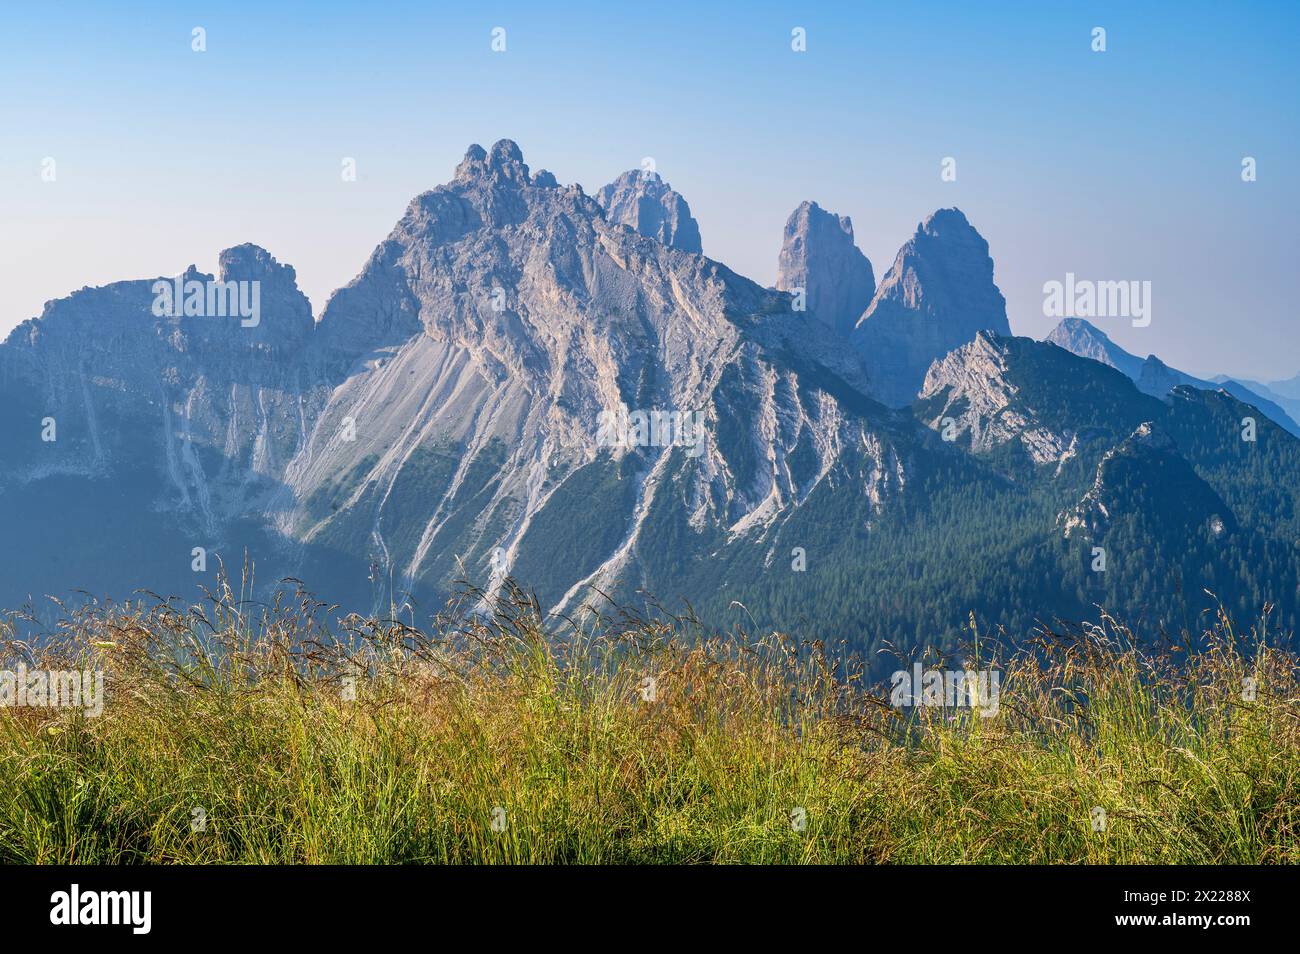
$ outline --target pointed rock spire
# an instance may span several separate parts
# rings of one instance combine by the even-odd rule
[[[993,281],[993,264],[987,244],[959,209],[940,209],[919,225],[914,237],[903,246],[852,335],[869,368],[878,397],[887,404],[902,406],[914,400],[932,362],[973,339],[981,329],[1005,336],[1010,334],[1004,298]]]
[[[496,142],[487,152],[479,144],[472,144],[468,149],[461,163],[457,166],[455,178],[462,181],[480,178],[509,180],[524,185],[530,184],[529,168],[524,162],[521,150],[513,140],[503,139]]]
[[[265,249],[250,242],[221,251],[219,255],[220,280],[226,283],[237,282],[257,283],[256,296],[259,312],[257,325],[248,329],[252,338],[263,339],[281,345],[290,345],[304,340],[314,331],[314,321],[310,302],[297,286],[295,269],[290,265],[280,263]]]
[[[629,170],[599,190],[595,198],[605,210],[608,221],[629,226],[640,234],[669,246],[696,253],[703,252],[699,228],[684,197],[672,189],[656,172]]]
[[[777,289],[788,292],[803,289],[806,309],[813,319],[837,333],[848,334],[875,294],[875,278],[871,264],[854,243],[853,227],[850,218],[825,211],[814,202],[804,201],[792,212],[785,226],[783,242],[778,261]]]

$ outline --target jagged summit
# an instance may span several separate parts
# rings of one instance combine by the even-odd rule
[[[816,202],[804,201],[791,214],[785,226],[782,248],[779,254],[776,288],[785,292],[804,288],[806,311],[819,323],[839,334],[848,334],[875,294],[875,278],[871,263],[855,245],[851,218],[824,211]]]
[[[218,275],[222,281],[243,280],[252,280],[281,282],[296,285],[297,275],[293,266],[279,262],[265,247],[250,242],[224,249],[218,254]]]
[[[914,236],[903,246],[853,331],[854,342],[866,361],[878,396],[889,405],[902,406],[915,398],[931,363],[974,337],[982,328],[1003,336],[1010,335],[1005,300],[993,280],[993,263],[987,243],[958,208],[940,209],[919,224]]]
[[[936,238],[945,238],[962,243],[967,241],[982,245],[987,250],[987,245],[962,211],[955,206],[936,210],[918,225],[918,234],[924,234]]]
[[[597,192],[596,199],[605,210],[608,221],[629,226],[640,234],[672,247],[699,254],[702,250],[699,228],[684,197],[673,189],[655,172],[644,170],[629,170]]]
[[[351,282],[335,293],[315,326],[293,270],[256,245],[238,245],[220,254],[221,281],[259,283],[261,320],[153,312],[153,279],[122,282],[59,299],[0,348],[0,526],[25,543],[0,564],[0,606],[36,592],[178,592],[248,558],[263,580],[292,576],[349,608],[373,613],[407,597],[425,608],[443,603],[463,579],[494,592],[508,574],[558,613],[643,591],[688,600],[718,621],[739,601],[768,626],[807,612],[820,639],[843,631],[866,651],[902,634],[963,631],[975,592],[1009,587],[1007,627],[1027,631],[1033,613],[1077,614],[1075,550],[1030,576],[1020,555],[1060,551],[1058,515],[1083,499],[1101,457],[1131,437],[1130,451],[1113,456],[1099,499],[1117,533],[1106,545],[1119,593],[1146,596],[1161,586],[1124,577],[1123,546],[1163,540],[1190,588],[1204,581],[1204,558],[1231,545],[1231,592],[1298,594],[1300,443],[1263,421],[1255,443],[1240,436],[1247,408],[1228,395],[1177,387],[1165,401],[1144,394],[1121,372],[1049,344],[1010,337],[987,246],[958,210],[941,210],[921,223],[878,289],[846,219],[806,202],[790,218],[780,284],[807,283],[809,314],[792,312],[790,295],[755,283],[696,252],[686,205],[659,176],[627,173],[595,199],[543,170],[531,174],[517,145],[505,139],[487,149],[472,145],[450,180],[415,197]],[[897,585],[863,588],[896,568],[903,550],[970,581],[966,590],[940,575],[899,599]],[[878,405],[860,355],[869,359],[886,394],[923,397],[904,414]],[[1151,420],[1168,431],[1186,456],[1169,453],[1134,429]],[[1244,533],[1233,535],[1231,514],[1188,478],[1189,466],[1240,515]],[[865,316],[848,339],[808,322],[848,323],[859,306]],[[190,568],[195,546],[209,551],[208,577]],[[84,527],[95,526],[108,548],[89,548]],[[1269,577],[1236,579],[1262,565]],[[212,280],[193,266],[182,278]]]
[[[607,209],[574,188],[556,189],[540,176],[522,186],[522,163],[511,143],[470,150],[455,181],[419,195],[353,282],[333,297],[321,321],[333,389],[284,480],[299,501],[356,473],[356,499],[337,511],[296,508],[285,518],[290,536],[312,542],[343,532],[359,539],[398,580],[441,585],[457,572],[457,561],[482,562],[499,546],[512,571],[540,582],[546,598],[566,608],[580,593],[578,583],[623,585],[652,570],[633,545],[651,509],[671,506],[672,521],[743,534],[789,518],[798,501],[821,481],[859,488],[865,506],[879,506],[903,481],[901,456],[874,429],[886,412],[873,403],[853,352],[801,334],[785,298],[698,254],[687,254],[686,205],[659,177],[633,172],[602,190]],[[590,545],[570,567],[554,565],[544,527],[571,518],[589,481],[609,481],[618,472],[617,494],[599,502]],[[610,440],[601,425],[654,411],[689,415],[691,446]],[[447,455],[455,468],[435,499],[419,512],[405,514],[406,486]],[[352,443],[336,441],[337,426],[359,407],[372,419]],[[491,475],[478,498],[458,488]]]
[[[16,347],[39,346],[89,354],[119,335],[139,328],[152,327],[156,348],[165,338],[182,350],[198,344],[218,355],[237,353],[251,345],[275,348],[299,345],[314,329],[311,304],[298,287],[294,267],[279,263],[271,253],[257,244],[246,243],[220,251],[216,275],[204,271],[192,263],[179,273],[84,287],[68,296],[47,302],[40,316],[17,325],[4,341]],[[242,306],[256,309],[256,315],[240,316],[235,311]],[[208,289],[213,282],[234,287]]]
[[[498,140],[487,152],[479,144],[472,144],[467,150],[464,158],[457,168],[455,174],[456,180],[470,180],[482,177],[507,179],[526,185],[531,183],[528,166],[524,163],[522,151],[514,141],[507,139]]]
[[[940,320],[961,318],[973,331],[987,328],[999,334],[1010,334],[1004,299],[993,280],[993,263],[987,242],[958,208],[936,210],[919,225],[914,235],[901,249],[877,291],[875,299],[858,324],[865,326],[897,314],[899,310],[912,313],[908,317],[926,317]],[[960,312],[970,312],[966,318]]]
[[[1016,441],[1035,464],[1058,463],[1074,453],[1074,431],[1055,420],[1043,419],[1024,397],[1027,390],[1032,391],[1032,373],[1024,373],[1034,357],[1026,351],[1042,346],[1023,338],[1005,337],[980,329],[972,340],[935,361],[927,372],[915,410],[928,426],[944,434],[945,439],[969,448],[972,453],[982,454]]]

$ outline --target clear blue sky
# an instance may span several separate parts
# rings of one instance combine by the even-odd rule
[[[1040,337],[1055,323],[1042,314],[1042,284],[1072,271],[1082,278],[1152,280],[1153,322],[1141,330],[1117,320],[1098,322],[1124,346],[1195,372],[1278,378],[1300,373],[1298,253],[1300,14],[1298,3],[971,3],[718,4],[697,2],[637,4],[142,3],[129,15],[105,4],[10,5],[0,32],[0,333],[81,285],[178,272],[191,262],[212,271],[220,248],[252,240],[294,266],[318,314],[331,290],[351,279],[415,194],[448,180],[468,144],[513,137],[531,165],[593,190],[647,156],[689,201],[700,223],[706,254],[765,284],[773,281],[784,218],[804,198],[853,217],[859,244],[881,276],[921,218],[939,206],[959,205],[989,241],[1014,331]],[[340,181],[341,158],[357,158],[359,182]],[[1241,158],[1257,158],[1258,182],[1241,182]],[[807,28],[807,53],[789,49],[794,26]],[[940,161],[957,158],[957,182],[940,181]],[[1107,52],[1092,53],[1090,31],[1107,28]],[[191,29],[207,30],[207,53],[191,52]],[[507,52],[492,53],[490,31],[506,28]],[[57,181],[41,182],[41,161],[55,158]]]

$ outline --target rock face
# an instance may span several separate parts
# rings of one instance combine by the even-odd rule
[[[973,341],[958,348],[930,366],[913,412],[929,427],[939,432],[946,440],[979,455],[1014,448],[1034,465],[1061,464],[1093,449],[1100,452],[1149,418],[1169,410],[1160,402],[1138,391],[1130,380],[1115,369],[1072,354],[1050,344],[1022,337],[1004,337],[980,330]]]
[[[1107,549],[1165,541],[1157,564],[1239,601],[1277,594],[1283,626],[1298,628],[1300,581],[1300,441],[1262,420],[1255,444],[1241,441],[1240,420],[1251,411],[1228,393],[1180,387],[1156,400],[1118,371],[1055,346],[980,329],[1003,315],[983,243],[956,213],[939,213],[905,249],[855,334],[897,333],[906,369],[934,351],[907,413],[880,405],[852,340],[809,332],[809,315],[793,312],[789,294],[761,287],[714,261],[625,227],[580,188],[530,170],[513,141],[470,147],[451,181],[416,197],[352,282],[335,292],[316,323],[290,269],[254,245],[225,251],[216,278],[188,268],[180,285],[256,287],[259,319],[157,309],[160,279],[120,282],[57,300],[0,344],[0,607],[79,590],[122,599],[141,587],[187,596],[251,562],[258,600],[282,577],[293,577],[346,610],[427,618],[467,581],[491,593],[511,575],[547,609],[568,613],[605,595],[637,609],[640,591],[698,608],[709,626],[728,627],[739,602],[761,627],[805,626],[817,639],[848,638],[868,655],[908,639],[912,649],[965,639],[972,606],[990,607],[1007,631],[1027,632],[1039,616],[1080,615],[1078,547],[1062,544],[1057,515],[1079,508],[1074,525],[1113,535]],[[1130,576],[1117,560],[1110,575],[1122,612],[1174,586]],[[1120,447],[1146,421],[1165,429],[1187,458],[1139,438]],[[1222,551],[1205,521],[1217,515],[1232,546],[1215,580],[1202,572]],[[841,237],[804,243],[810,273],[823,246],[847,248]],[[1244,526],[1189,477],[1189,464],[1233,508]]]
[[[261,280],[264,314],[258,327],[243,328],[236,319],[159,318],[151,314],[151,280],[80,291],[15,332],[0,351],[3,427],[24,450],[3,468],[6,486],[26,486],[57,473],[104,479],[119,489],[128,468],[139,508],[162,515],[180,539],[151,539],[186,577],[191,543],[222,552],[230,565],[249,550],[272,579],[289,573],[369,609],[411,593],[437,598],[467,574],[493,585],[514,572],[557,609],[590,596],[589,583],[611,593],[631,591],[680,558],[645,542],[645,534],[696,537],[713,547],[771,532],[817,489],[848,495],[867,510],[884,507],[906,479],[909,449],[872,422],[888,412],[871,401],[859,362],[841,348],[808,337],[785,297],[740,277],[720,264],[621,227],[578,187],[560,187],[551,175],[533,177],[514,142],[470,148],[451,182],[417,197],[353,282],[333,295],[316,326],[291,270],[252,245],[222,253],[223,277]],[[43,444],[36,438],[44,415],[58,417],[58,442]],[[170,577],[141,557],[139,585]],[[107,590],[117,578],[89,577],[74,585]],[[665,209],[685,209],[654,187]],[[659,219],[677,231],[687,219]]]
[[[903,406],[915,399],[932,362],[971,340],[980,329],[1010,336],[1004,298],[993,281],[993,265],[987,243],[956,208],[940,210],[921,223],[912,239],[903,246],[853,332],[853,341],[866,362],[876,395],[890,406]]]
[[[1202,462],[1222,461],[1222,445],[1234,438],[1223,425],[1234,423],[1244,406],[1224,392],[1209,394],[1187,387],[1177,388],[1166,402],[1143,393],[1118,370],[1044,342],[978,333],[976,339],[933,364],[914,410],[922,421],[961,449],[993,459],[1017,480],[1034,473],[1046,475],[1064,491],[1084,480],[1082,497],[1056,515],[1056,526],[1066,537],[1102,541],[1118,518],[1128,521],[1128,547],[1135,536],[1166,554],[1184,553],[1234,532],[1239,527],[1229,505],[1180,453],[1170,427],[1191,444],[1220,443]]]
[[[1033,410],[1018,399],[1022,387],[1015,382],[1016,342],[980,330],[973,341],[951,352],[930,367],[919,395],[924,422],[950,442],[959,442],[973,453],[987,453],[1010,442],[1017,442],[1035,464],[1059,462],[1073,455],[1075,448],[1075,432],[1071,426],[1054,426],[1055,422],[1036,419]]]
[[[1163,398],[1179,386],[1188,386],[1203,390],[1225,390],[1239,400],[1255,406],[1269,418],[1293,434],[1300,435],[1300,425],[1283,406],[1268,397],[1266,388],[1253,388],[1234,380],[1219,376],[1214,380],[1201,379],[1169,366],[1154,355],[1141,359],[1117,345],[1103,332],[1087,321],[1079,318],[1066,318],[1047,336],[1045,340],[1078,355],[1092,359],[1115,368],[1133,380],[1144,394]]]
[[[101,478],[125,468],[153,470],[159,482],[152,492],[158,507],[183,509],[208,533],[234,514],[261,506],[273,491],[276,477],[295,450],[300,436],[300,398],[319,374],[313,356],[305,351],[315,330],[308,301],[297,288],[295,272],[255,245],[244,245],[221,252],[219,282],[257,282],[260,314],[245,327],[238,315],[172,314],[159,303],[156,287],[174,287],[174,278],[130,281],[79,291],[68,298],[48,303],[41,318],[18,326],[0,349],[0,384],[8,401],[4,429],[21,433],[0,471],[0,487],[20,485],[54,474]],[[45,444],[31,440],[30,417],[54,419],[57,439]],[[179,279],[206,289],[215,279],[191,266]]]
[[[688,242],[682,216],[657,219],[646,238],[617,224],[628,197],[686,214],[658,180],[623,178],[606,192],[609,214],[578,189],[536,184],[513,143],[499,143],[486,154],[472,148],[453,182],[418,197],[357,279],[332,299],[319,324],[325,340],[351,342],[358,358],[331,394],[301,452],[288,466],[283,480],[301,506],[278,518],[286,536],[362,550],[404,589],[442,590],[466,568],[530,579],[550,606],[567,607],[596,584],[608,592],[641,585],[665,557],[643,542],[646,526],[669,521],[685,532],[750,533],[779,522],[819,483],[830,478],[880,504],[897,484],[901,459],[860,414],[867,384],[856,363],[829,346],[804,339],[785,299],[674,243]],[[621,421],[651,411],[679,415],[694,423],[674,434],[619,435]],[[574,542],[564,561],[555,561],[555,536],[561,532]],[[356,440],[339,441],[345,417],[355,418]],[[846,396],[832,396],[820,379],[834,380]],[[327,510],[318,490],[339,487]]]
[[[815,321],[838,335],[848,335],[875,294],[875,278],[871,263],[854,244],[852,220],[823,210],[814,202],[805,201],[792,212],[785,226],[783,242],[778,261],[776,289],[789,292],[803,288],[805,309]]]
[[[702,250],[699,228],[684,197],[675,191],[655,172],[629,170],[599,190],[595,198],[605,210],[609,221],[629,226],[640,234],[674,248],[699,254]]]

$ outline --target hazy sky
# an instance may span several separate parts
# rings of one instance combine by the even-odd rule
[[[80,286],[178,272],[192,262],[212,272],[219,249],[252,240],[293,266],[318,315],[331,291],[351,279],[415,194],[448,180],[469,143],[515,138],[530,165],[593,191],[646,156],[689,202],[700,224],[706,254],[765,284],[772,283],[784,219],[803,198],[853,218],[858,242],[881,277],[920,219],[937,207],[958,205],[988,240],[1014,331],[1041,338],[1056,322],[1043,314],[1043,283],[1065,277],[1152,281],[1152,322],[1145,329],[1116,318],[1096,322],[1123,346],[1194,372],[1277,378],[1300,373],[1297,152],[1300,145],[1300,3],[851,3],[717,4],[637,4],[141,3],[130,15],[102,4],[12,5],[0,32],[0,334]],[[1257,159],[1258,182],[1241,181],[1242,157]],[[341,181],[342,158],[356,158],[358,182]],[[791,51],[791,29],[806,28],[807,52]],[[956,158],[957,181],[940,181],[941,160]],[[207,52],[191,51],[192,28],[206,29]],[[491,30],[506,28],[506,52],[491,51]],[[1106,53],[1090,49],[1095,26],[1106,28]],[[55,182],[41,180],[46,156],[55,159]]]

